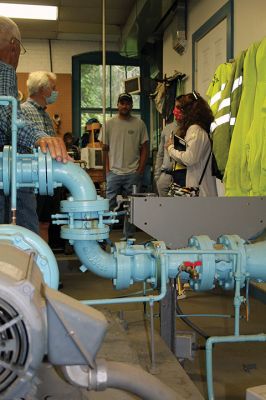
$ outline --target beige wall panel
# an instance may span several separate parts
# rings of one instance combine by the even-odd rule
[[[171,24],[165,32],[164,36],[163,57],[163,72],[171,76],[174,70],[186,73],[189,77],[186,81],[185,90],[190,92],[192,85],[192,34],[198,29],[216,12],[228,1],[220,0],[189,0],[188,5],[187,36],[188,38],[187,47],[184,54],[180,56],[172,49],[172,36],[174,29],[174,24]],[[234,0],[234,53],[236,57],[241,50],[245,49],[252,43],[261,39],[266,36],[266,27],[265,23],[266,7],[266,0]]]

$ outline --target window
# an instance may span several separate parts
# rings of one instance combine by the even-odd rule
[[[102,84],[103,70],[102,65],[82,64],[81,67],[81,86],[80,90],[81,96],[81,112],[80,116],[81,120],[81,127],[84,127],[86,122],[90,118],[95,117],[102,123],[102,107],[103,103],[102,94]],[[107,65],[106,70],[106,113],[107,119],[113,116],[116,112],[118,95],[125,91],[124,82],[125,79],[140,75],[140,68],[136,66]],[[140,100],[139,95],[133,95],[133,113],[139,115],[140,115]]]
[[[75,138],[83,134],[86,121],[90,118],[94,117],[98,119],[101,123],[103,119],[102,112],[102,79],[103,75],[102,64],[102,52],[91,52],[78,55],[72,57],[72,110],[73,122],[72,131]],[[117,100],[120,93],[125,91],[124,84],[124,80],[132,77],[139,76],[145,80],[148,75],[149,68],[148,64],[138,58],[129,57],[123,56],[116,52],[106,52],[106,118],[108,119],[117,113]],[[140,95],[133,95],[133,115],[139,116],[144,120],[149,132],[149,118],[150,114],[149,99],[146,92],[142,91]]]

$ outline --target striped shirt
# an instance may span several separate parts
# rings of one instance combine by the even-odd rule
[[[47,136],[45,132],[36,129],[34,123],[25,120],[25,126],[18,128],[17,134],[18,148],[18,153],[26,153],[30,151],[34,146],[37,140],[44,136]],[[0,61],[0,96],[11,96],[18,99],[18,93],[16,73],[14,68],[10,65],[7,64]],[[11,106],[6,106],[0,105],[0,149],[5,145],[11,144],[11,118],[12,110]],[[18,109],[17,118],[22,120],[24,119],[21,111],[19,101],[18,104]]]
[[[51,136],[55,136],[55,134],[52,121],[49,115],[45,110],[45,108],[40,105],[36,102],[30,98],[28,98],[25,102],[21,104],[21,108],[22,112],[23,115],[26,120],[34,122],[35,127],[39,130],[42,131],[46,132],[47,135]]]

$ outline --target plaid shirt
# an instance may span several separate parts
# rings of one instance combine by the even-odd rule
[[[47,135],[43,132],[36,129],[34,123],[26,121],[25,126],[21,128],[18,128],[17,134],[18,150],[19,153],[27,153],[34,146],[36,141],[42,137]],[[11,66],[0,61],[0,96],[12,96],[16,98],[18,97],[17,81],[15,69]],[[0,149],[5,145],[11,144],[11,106],[0,106]],[[23,120],[19,102],[18,103],[18,109],[17,118]]]
[[[21,108],[22,112],[23,115],[26,120],[34,122],[35,127],[39,130],[42,131],[46,132],[49,136],[55,136],[55,134],[52,121],[49,115],[45,110],[45,108],[41,106],[29,97],[25,102],[21,104]]]

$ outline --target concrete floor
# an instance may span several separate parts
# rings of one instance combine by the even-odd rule
[[[266,384],[266,344],[246,344],[220,344],[215,346],[213,359],[214,371],[214,386],[215,400],[236,400],[245,399],[245,388]],[[149,338],[149,321],[143,317],[143,304],[124,305],[96,306],[105,313],[110,321],[110,329],[105,342],[100,352],[100,356],[141,365],[144,368],[149,369],[150,365]],[[198,400],[207,398],[205,366],[205,353],[204,348],[205,340],[201,335],[196,335],[198,348],[195,352],[195,359],[182,361],[183,369],[175,358],[167,349],[161,338],[156,332],[156,359],[159,372],[157,376],[186,399]],[[98,277],[88,272],[83,274],[78,270],[79,262],[75,256],[66,256],[59,254],[57,258],[60,266],[60,275],[63,285],[63,292],[77,299],[91,299],[122,296],[137,291],[141,290],[142,285],[136,285],[129,291],[114,291],[111,282]],[[219,290],[203,293],[196,293],[186,290],[184,299],[178,301],[183,313],[214,314],[233,314],[233,293]],[[245,319],[241,319],[240,334],[253,334],[266,332],[265,305],[260,301],[250,298],[250,319],[248,323]],[[199,317],[192,317],[191,321],[209,336],[220,336],[233,334],[234,320],[229,318]],[[102,393],[88,393],[80,392],[80,398],[76,395],[72,399],[130,399],[135,397],[120,391],[109,390]],[[141,232],[137,232],[137,243],[148,240],[149,236]],[[117,242],[122,235],[122,231],[113,231],[110,238]],[[177,330],[192,330],[177,318]],[[157,318],[155,325],[157,332],[159,331],[159,321]],[[50,397],[57,400],[62,397]],[[245,308],[241,312],[245,316]]]

